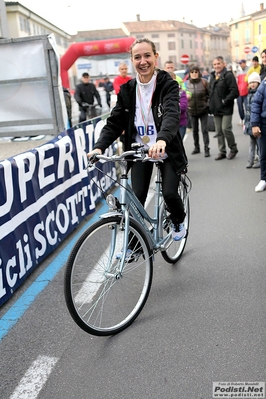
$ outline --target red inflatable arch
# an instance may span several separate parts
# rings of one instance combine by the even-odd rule
[[[62,85],[67,88],[69,88],[68,70],[73,64],[79,56],[86,56],[99,55],[121,53],[128,52],[132,43],[136,40],[132,37],[126,37],[124,38],[120,38],[94,41],[73,43],[68,49],[65,54],[61,57],[60,61],[61,73]]]

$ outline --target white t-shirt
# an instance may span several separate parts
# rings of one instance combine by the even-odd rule
[[[144,144],[144,148],[148,149],[151,146],[156,143],[157,133],[156,127],[155,125],[151,107],[151,103],[153,94],[156,84],[156,72],[148,83],[140,83],[138,74],[136,78],[137,83],[136,88],[136,107],[134,123],[138,133],[136,137],[136,142]],[[148,136],[149,142],[145,144],[142,140],[143,136]]]

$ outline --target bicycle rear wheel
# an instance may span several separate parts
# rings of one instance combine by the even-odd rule
[[[179,241],[172,240],[170,246],[166,250],[161,252],[162,255],[166,262],[171,263],[175,263],[179,260],[182,255],[185,248],[189,232],[190,212],[189,196],[188,195],[187,185],[183,176],[181,178],[178,190],[179,195],[182,200],[184,205],[184,209],[186,213],[186,216],[184,221],[186,229],[186,234],[184,238]],[[169,212],[168,211],[165,202],[163,201],[160,207],[160,214],[159,233],[160,237],[164,237],[170,233],[172,229],[171,227],[172,223]]]
[[[122,249],[124,231],[121,227],[121,216],[116,216],[98,221],[87,229],[79,239],[70,254],[67,264],[65,275],[65,298],[68,309],[75,322],[85,331],[94,335],[104,336],[118,333],[130,325],[140,313],[148,297],[151,285],[153,271],[152,254],[145,234],[134,220],[130,220],[129,233],[129,244],[134,252],[138,251],[137,256],[126,259],[122,272],[119,271],[120,261],[116,256]],[[131,245],[135,241],[135,248]],[[109,269],[106,268],[109,263]]]

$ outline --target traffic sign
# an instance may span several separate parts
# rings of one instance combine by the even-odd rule
[[[251,50],[252,49],[248,46],[247,45],[244,49],[245,54],[248,54]]]
[[[181,57],[181,62],[182,64],[186,64],[190,61],[190,57],[186,54],[183,54]]]
[[[251,50],[254,54],[255,53],[259,51],[259,48],[255,46],[253,46]]]

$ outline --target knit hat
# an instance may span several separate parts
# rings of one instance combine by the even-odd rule
[[[261,83],[261,79],[258,73],[256,72],[252,72],[248,77],[248,83],[255,82]]]

